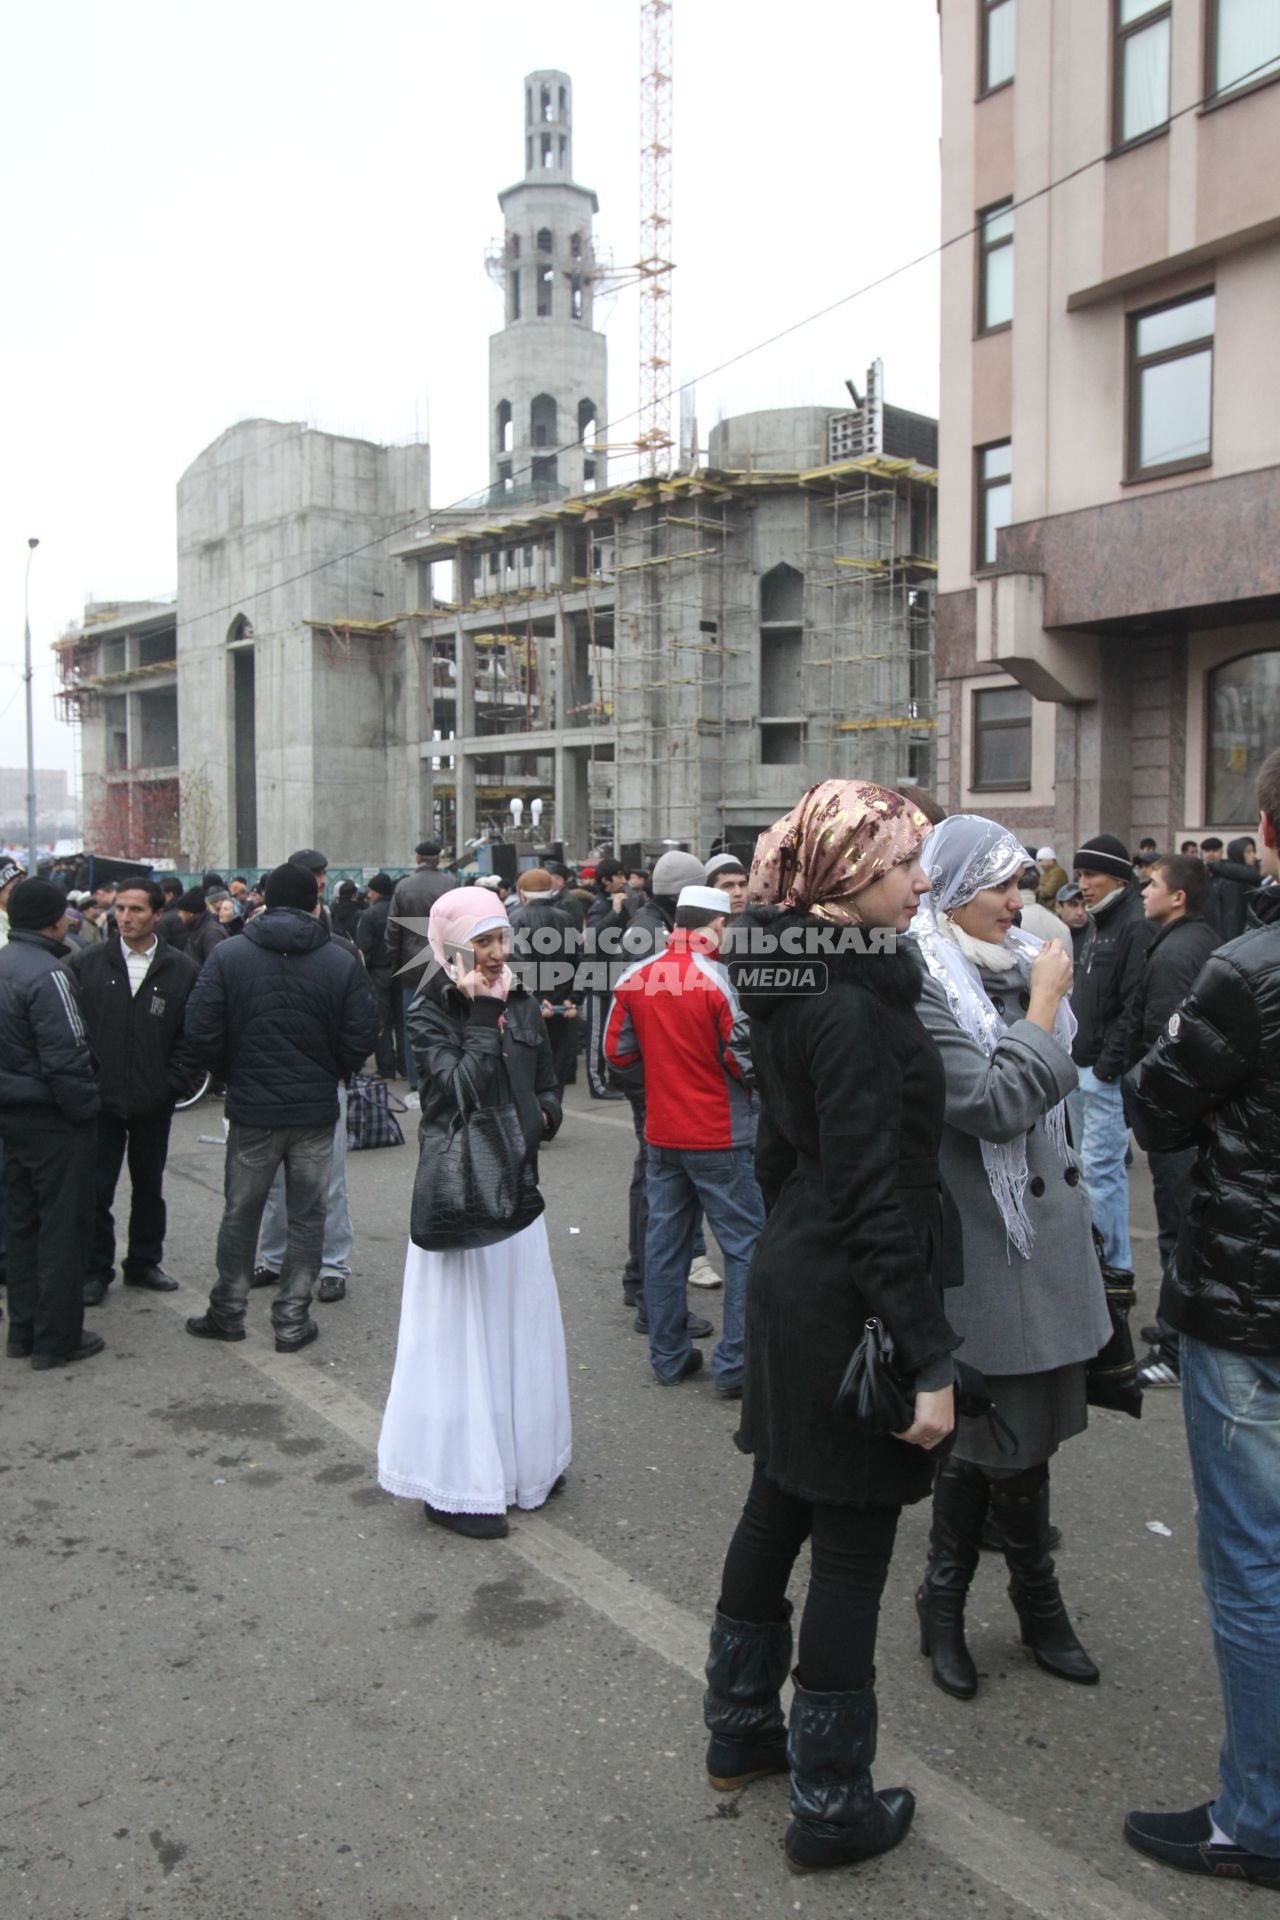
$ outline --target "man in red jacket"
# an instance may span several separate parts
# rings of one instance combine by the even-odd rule
[[[724,1398],[740,1398],[743,1364],[743,1320],[746,1274],[765,1217],[753,1165],[755,1127],[746,1023],[718,952],[732,902],[717,888],[689,885],[678,896],[674,929],[663,952],[632,967],[619,980],[610,1009],[603,1048],[609,1064],[622,1071],[643,1061],[646,1099],[646,1187],[649,1211],[645,1247],[644,1299],[649,1328],[651,1363],[661,1384],[676,1384],[699,1371],[703,1358],[688,1336],[686,1286],[699,1207],[703,1208],[725,1258],[725,1285],[723,1334],[711,1360],[716,1389]]]

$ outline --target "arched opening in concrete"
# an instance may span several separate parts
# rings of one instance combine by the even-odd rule
[[[512,403],[504,398],[496,409],[497,451],[502,454],[510,454],[514,448],[514,427]]]
[[[552,447],[556,444],[557,432],[557,408],[555,398],[544,393],[535,397],[531,404],[530,417],[530,439],[534,447]]]

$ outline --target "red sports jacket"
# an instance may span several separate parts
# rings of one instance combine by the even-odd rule
[[[663,952],[630,968],[619,980],[610,1007],[603,1047],[609,1064],[620,1070],[643,1064],[646,1105],[646,1140],[653,1145],[686,1150],[725,1149],[753,1144],[751,1069],[746,1021],[724,965],[699,945],[699,934],[676,928]]]

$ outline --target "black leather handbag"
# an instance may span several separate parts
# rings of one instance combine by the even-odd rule
[[[892,1338],[877,1317],[867,1319],[863,1333],[846,1368],[836,1396],[836,1409],[864,1433],[876,1435],[901,1435],[914,1423],[915,1387],[900,1366]],[[967,1417],[986,1417],[998,1450],[1007,1457],[1017,1451],[1017,1437],[997,1410],[984,1375],[968,1363],[954,1359],[956,1412]]]
[[[493,1245],[521,1231],[544,1211],[545,1204],[526,1150],[524,1134],[504,1063],[507,1098],[497,1105],[466,1107],[459,1092],[458,1108],[445,1135],[423,1135],[411,1209],[411,1239],[416,1246],[429,1251],[469,1250]]]

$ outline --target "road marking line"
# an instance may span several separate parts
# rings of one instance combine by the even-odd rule
[[[1035,1835],[1023,1820],[1005,1813],[892,1741],[879,1743],[878,1777],[908,1783],[920,1800],[912,1835],[998,1890],[1040,1920],[1166,1920],[1166,1916],[1105,1879],[1084,1860]],[[704,1685],[708,1619],[674,1604],[540,1513],[516,1516],[506,1545],[535,1570],[698,1683]],[[326,1373],[287,1354],[276,1354],[272,1341],[250,1331],[234,1355],[376,1459],[381,1413]],[[204,1298],[185,1286],[156,1299],[182,1317]]]

